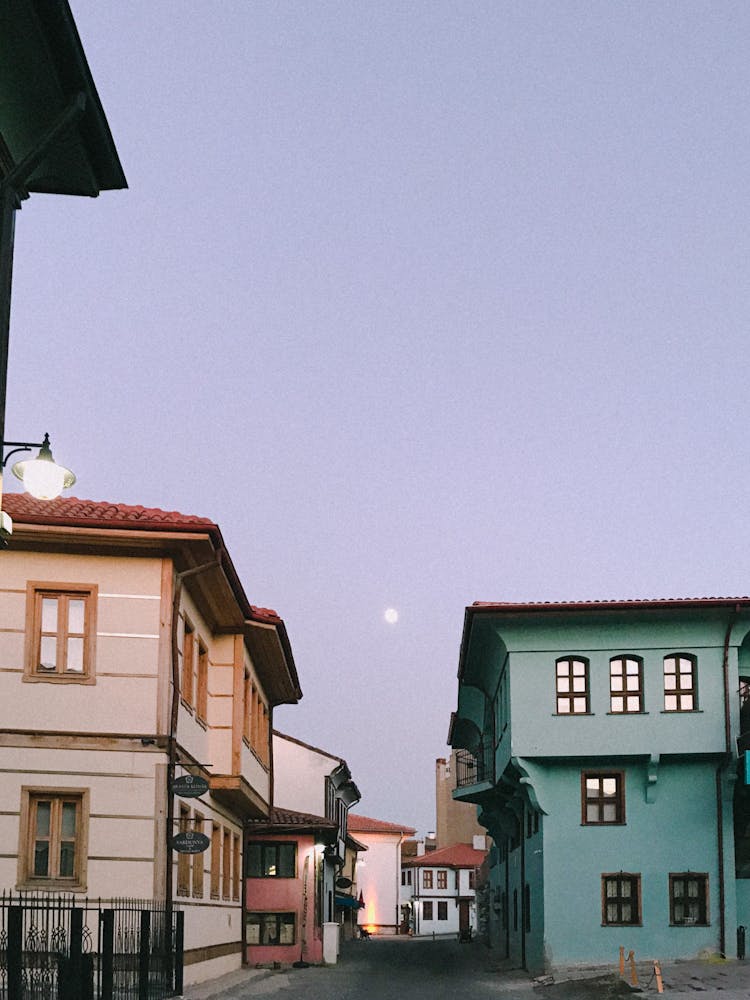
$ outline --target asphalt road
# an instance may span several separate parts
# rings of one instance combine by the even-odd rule
[[[500,986],[504,1000],[532,1000],[533,992],[527,976],[522,973],[509,975],[498,972],[487,949],[479,943],[461,944],[454,940],[429,940],[374,938],[368,941],[346,942],[337,966],[284,970],[236,984],[225,990],[211,994],[211,1000],[241,1000],[252,997],[277,997],[281,1000],[393,1000],[446,1000],[497,1000]]]

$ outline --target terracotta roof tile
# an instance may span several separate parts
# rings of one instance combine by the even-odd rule
[[[410,836],[415,834],[416,830],[405,825],[391,823],[389,822],[349,813],[347,820],[347,828],[349,832],[354,833],[380,832],[387,833],[402,833]]]
[[[403,859],[402,863],[404,867],[425,867],[477,868],[482,864],[488,852],[474,849],[470,844],[457,844],[430,852],[415,858]]]
[[[508,602],[474,601],[468,610],[483,610],[503,612],[524,611],[551,611],[558,610],[565,611],[611,609],[620,610],[657,608],[655,609],[686,608],[697,606],[721,606],[739,604],[750,602],[750,596],[734,597],[712,597],[675,598],[598,599],[581,601]]]
[[[210,519],[193,515],[186,515],[179,512],[101,501],[94,501],[69,497],[46,501],[38,500],[26,493],[5,493],[2,499],[2,507],[16,522],[78,526],[86,525],[107,526],[118,524],[136,524],[141,529],[178,530],[191,527],[216,528],[216,524]]]
[[[267,818],[261,817],[247,820],[247,825],[252,828],[267,828],[280,826],[301,829],[308,829],[312,827],[319,829],[327,828],[334,830],[338,829],[337,823],[324,817],[282,808],[274,807]]]

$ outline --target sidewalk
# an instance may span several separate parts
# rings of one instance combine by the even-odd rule
[[[239,987],[248,986],[252,983],[279,974],[275,970],[244,967],[240,969],[217,978],[211,979],[201,983],[185,987],[182,996],[186,1000],[209,1000],[220,995],[225,992]]]

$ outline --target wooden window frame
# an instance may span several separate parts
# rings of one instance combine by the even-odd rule
[[[196,718],[205,724],[207,723],[208,707],[208,691],[209,657],[208,649],[205,643],[198,636],[196,657],[197,661],[197,679],[196,702],[195,708],[196,712]]]
[[[243,677],[243,740],[248,747],[251,745],[252,697],[253,687],[251,673],[246,667]]]
[[[287,911],[251,911],[246,914],[246,938],[248,947],[288,947],[297,943],[297,913]],[[263,926],[263,922],[268,920],[275,917],[276,927],[276,940],[264,942],[260,940],[256,942],[251,940],[253,936],[249,930],[251,925]],[[292,941],[281,941],[281,930],[282,920],[285,926],[293,926]]]
[[[232,858],[231,831],[225,827],[222,833],[222,868],[221,893],[223,899],[229,899],[231,894],[231,864]]]
[[[642,657],[629,654],[622,654],[611,658],[609,662],[610,672],[610,714],[642,714],[644,701],[643,668],[643,662]],[[635,673],[628,671],[628,664],[636,664],[636,669]],[[622,684],[621,689],[616,689],[615,682],[619,678]],[[630,682],[634,677],[638,687],[630,688]],[[630,707],[631,699],[637,699],[637,707]],[[612,672],[616,664],[620,667],[619,671]],[[617,701],[621,702],[621,706],[617,707]]]
[[[17,889],[36,889],[78,892],[87,891],[87,875],[90,799],[89,788],[73,788],[22,786],[21,791],[17,879]],[[36,821],[36,811],[40,801],[50,801],[49,862],[51,867],[49,875],[35,875],[35,848],[37,840]],[[74,844],[73,875],[61,876],[58,870],[60,846],[64,839],[62,835],[62,806],[72,802],[76,805],[76,826]]]
[[[448,874],[447,870],[439,869],[437,871],[437,877],[436,888],[439,890],[447,890],[448,886]]]
[[[565,716],[582,715],[590,714],[590,697],[589,662],[587,658],[579,656],[566,656],[555,659],[555,680],[556,714]],[[576,690],[576,681],[583,675],[584,688]],[[583,665],[583,674],[574,670],[576,665]],[[584,708],[576,707],[576,703],[582,699],[584,703]]]
[[[233,834],[232,845],[232,900],[240,900],[241,859],[240,844],[240,834]]]
[[[211,851],[210,864],[210,899],[220,899],[221,875],[221,848],[222,844],[221,827],[218,823],[212,822],[210,847]]]
[[[423,889],[433,889],[433,873],[431,869],[424,869],[423,872],[422,885]]]
[[[204,877],[205,873],[204,864],[204,854],[201,852],[189,856],[191,867],[191,893],[194,898],[203,898],[204,894]],[[205,818],[201,813],[195,811],[190,828],[195,832],[203,833]]]
[[[675,713],[693,712],[698,710],[697,683],[697,657],[693,654],[681,652],[673,652],[663,658],[664,712]],[[667,688],[667,676],[674,676],[675,682],[675,688]],[[680,666],[680,661],[687,661],[690,665],[690,671],[681,671]],[[676,707],[667,707],[667,699],[671,697],[675,698]],[[683,686],[682,679],[689,676],[691,684]],[[689,707],[683,707],[683,701],[688,699],[692,700]],[[674,663],[676,669],[667,671],[668,663]]]
[[[247,842],[247,870],[246,877],[250,878],[273,879],[297,878],[298,858],[298,845],[296,841],[273,841],[257,840]],[[290,875],[263,873],[263,852],[275,848],[276,858],[275,866],[278,872],[282,869],[279,852],[281,848],[293,849],[293,856]],[[255,874],[249,869],[252,858],[251,849],[256,846],[260,848],[260,859],[259,874]]]
[[[197,641],[196,629],[186,615],[183,622],[182,665],[180,684],[180,691],[181,699],[191,711],[194,707],[194,687],[195,653]]]
[[[448,921],[448,900],[437,900],[437,921]]]
[[[625,771],[603,771],[581,771],[581,825],[592,826],[616,826],[625,825],[626,821],[625,798]],[[605,796],[601,783],[605,780],[616,780],[615,807],[615,820],[603,819],[605,806],[612,804],[609,796]],[[598,794],[590,794],[587,784],[588,780],[601,782]],[[597,807],[599,819],[589,819],[588,814],[589,805]]]
[[[425,921],[433,921],[434,917],[433,902],[430,900],[426,900],[423,902],[422,919]]]
[[[709,888],[709,874],[704,872],[669,873],[670,926],[683,927],[690,927],[697,926],[701,927],[710,926],[710,920],[709,903],[710,899]],[[698,919],[692,919],[684,917],[679,920],[676,916],[676,908],[679,901],[675,894],[675,888],[678,881],[686,882],[691,880],[701,883],[700,895],[694,898],[698,900],[699,914]]]
[[[641,886],[641,873],[616,872],[601,874],[602,926],[642,926]],[[618,907],[620,914],[622,913],[622,906],[628,904],[635,905],[635,912],[630,920],[614,919],[608,919],[608,909],[610,905]],[[607,881],[613,881],[618,883],[619,892],[613,896],[607,895]],[[623,884],[627,881],[630,885],[630,892],[627,896],[622,892]]]
[[[177,874],[176,895],[179,897],[186,897],[190,895],[191,889],[191,868],[190,855],[186,853],[177,853]],[[188,806],[180,803],[178,821],[178,833],[187,833],[191,828],[191,812]]]
[[[39,581],[27,581],[26,594],[25,650],[23,682],[96,684],[96,644],[98,589],[97,584]],[[58,599],[58,626],[56,634],[56,665],[54,669],[43,669],[40,664],[40,654],[42,634],[42,601],[45,597]],[[67,622],[61,626],[61,608],[66,609],[69,599],[84,601],[84,627],[82,633],[67,633]],[[82,671],[65,671],[67,650],[66,641],[70,638],[83,638]]]

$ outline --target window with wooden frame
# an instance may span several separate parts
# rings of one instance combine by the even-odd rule
[[[232,855],[232,899],[237,901],[240,897],[240,836],[237,834],[233,834]]]
[[[704,873],[670,873],[669,878],[670,910],[670,924],[680,926],[705,926],[709,925],[708,912],[708,875]]]
[[[191,869],[191,862],[190,855],[183,853],[178,853],[177,858],[177,896],[188,896],[190,893]],[[190,810],[187,806],[180,804],[179,812],[178,829],[178,833],[186,833],[191,829],[190,814]]]
[[[589,714],[589,706],[588,660],[582,658],[574,657],[572,658],[561,658],[556,661],[556,714]]]
[[[251,743],[252,735],[252,700],[253,688],[251,676],[248,670],[245,670],[243,681],[243,738],[249,747]]]
[[[625,781],[623,772],[582,772],[581,777],[582,801],[582,825],[621,825],[625,823]]]
[[[251,945],[295,945],[296,937],[295,931],[296,925],[296,915],[292,912],[278,913],[274,912],[269,913],[249,912],[246,919],[246,944]]]
[[[437,870],[437,889],[441,889],[443,890],[447,889],[447,877],[448,875],[447,870]]]
[[[224,827],[223,834],[222,857],[222,898],[229,899],[231,890],[231,862],[232,858],[231,849],[231,832]]]
[[[444,900],[440,900],[437,904],[437,919],[440,921],[446,921],[448,918],[448,903]]]
[[[423,902],[422,917],[424,921],[433,921],[433,902],[428,900]]]
[[[220,825],[212,822],[211,843],[210,891],[210,895],[212,899],[218,899],[220,895],[221,857],[221,846],[222,842]]]
[[[641,879],[640,874],[620,873],[602,874],[602,924],[606,926],[624,926],[641,925]]]
[[[26,629],[26,650],[23,680],[33,682],[44,681],[92,684],[95,680],[96,611],[98,590],[95,584],[73,584],[29,582],[27,586]]]
[[[477,869],[470,869],[468,882],[470,891],[476,889],[476,881]]]
[[[628,714],[641,713],[643,709],[643,667],[641,658],[632,656],[619,656],[610,659],[610,713],[615,714]]]
[[[433,871],[429,869],[425,869],[423,872],[422,884],[424,889],[433,889]]]
[[[697,707],[696,670],[696,658],[690,654],[680,653],[674,653],[664,658],[664,711],[668,712],[672,711],[677,712],[694,711]]]
[[[87,868],[89,793],[87,789],[45,789],[22,787],[20,834],[18,858],[18,885],[27,888],[62,889],[81,891],[86,888]]]
[[[196,703],[196,717],[205,723],[207,720],[208,692],[208,678],[209,666],[208,651],[203,642],[199,640],[197,644],[197,680]]]
[[[194,628],[187,618],[184,618],[184,632],[182,650],[181,695],[184,702],[191,708],[194,704],[194,693],[193,686],[196,636]]]
[[[259,841],[247,843],[247,878],[294,878],[296,874],[296,857],[297,847],[296,842],[290,841],[283,842]]]
[[[204,894],[204,857],[203,852],[190,855],[191,867],[192,896],[196,898],[202,898]],[[194,832],[203,834],[204,830],[204,818],[200,813],[195,811],[191,828]]]

